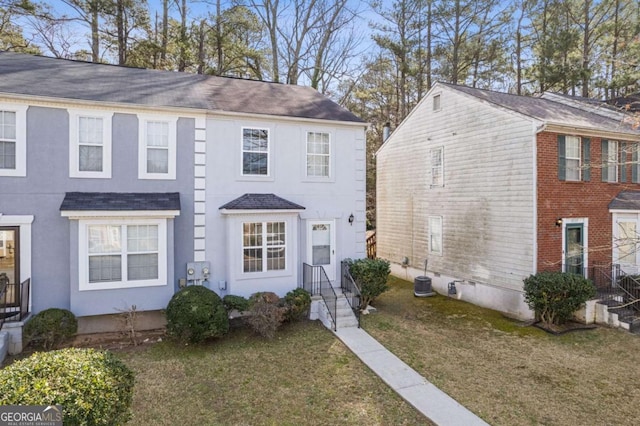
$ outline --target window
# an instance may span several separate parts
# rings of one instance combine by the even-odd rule
[[[330,136],[328,133],[312,132],[307,132],[307,154],[306,158],[307,170],[307,177],[330,177]]]
[[[560,180],[567,181],[590,181],[590,140],[586,138],[582,138],[575,136],[570,136],[558,135],[558,176]]]
[[[153,117],[140,117],[139,167],[139,179],[176,179],[176,125],[177,119],[173,118]]]
[[[636,257],[638,237],[636,226],[637,221],[618,221],[617,239],[614,242],[614,248],[617,248],[618,252],[618,263],[626,265],[636,265]]]
[[[439,94],[435,94],[433,97],[433,111],[439,111],[441,108],[441,95]]]
[[[123,222],[114,221],[104,222],[93,220],[80,221],[80,290],[93,290],[149,286],[166,285],[167,268],[166,229],[166,219],[134,219]]]
[[[431,186],[444,186],[443,173],[443,155],[444,147],[439,147],[431,150]]]
[[[242,175],[265,176],[269,176],[269,129],[246,128],[242,128]]]
[[[243,224],[243,272],[246,273],[282,270],[286,269],[286,241],[285,222],[249,222]]]
[[[99,114],[93,113],[89,114],[73,111],[69,111],[70,121],[70,177],[97,178],[111,178],[111,120],[112,114]]]
[[[10,105],[0,104],[0,176],[26,176],[26,106]]]
[[[601,144],[602,150],[602,182],[617,182],[618,180],[618,141],[612,141],[602,140]]]
[[[442,216],[430,216],[429,219],[429,253],[438,255],[442,255]]]

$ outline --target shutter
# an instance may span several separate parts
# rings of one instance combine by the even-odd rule
[[[638,172],[638,144],[634,144],[632,150],[632,183],[638,183],[638,177],[639,179]]]
[[[590,166],[591,168],[590,161],[591,163],[590,154],[590,138],[582,138],[582,154],[583,160],[582,181],[590,181]]]
[[[601,143],[601,155],[602,159],[601,178],[602,182],[607,182],[608,172],[608,141],[606,140],[602,140]]]
[[[620,182],[624,184],[627,180],[627,171],[626,167],[627,159],[627,143],[623,142],[621,142],[620,159]]]
[[[565,135],[558,135],[558,178],[562,181],[566,180],[566,158],[565,139]]]

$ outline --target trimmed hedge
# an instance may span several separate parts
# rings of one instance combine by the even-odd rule
[[[541,272],[524,279],[525,301],[531,309],[535,311],[536,315],[546,326],[562,324],[571,319],[574,313],[588,300],[596,295],[595,285],[580,275],[560,272]]]
[[[226,295],[223,297],[223,301],[225,308],[229,311],[236,310],[242,312],[248,310],[249,306],[249,300],[241,296],[233,295]]]
[[[229,324],[228,313],[220,297],[213,291],[203,286],[187,286],[175,294],[170,301],[166,309],[167,329],[168,334],[185,342],[198,343],[210,338],[221,337],[229,331]]]
[[[77,330],[77,320],[74,314],[68,310],[55,308],[51,308],[40,312],[27,321],[24,327],[23,334],[26,341],[29,341],[36,346],[41,346],[47,351],[62,343],[76,334]]]
[[[311,297],[308,291],[301,288],[297,288],[285,294],[284,303],[286,308],[285,317],[285,321],[295,321],[303,319],[304,317],[308,315],[311,304]]]
[[[0,371],[0,405],[62,405],[64,414],[63,421],[65,425],[123,425],[130,419],[134,382],[134,374],[127,366],[110,352],[87,349],[69,348],[55,351],[35,353],[29,357],[15,362]]]

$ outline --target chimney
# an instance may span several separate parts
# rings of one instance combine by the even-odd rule
[[[386,122],[383,127],[383,131],[382,136],[383,134],[382,140],[383,144],[389,138],[391,131],[390,122]]]

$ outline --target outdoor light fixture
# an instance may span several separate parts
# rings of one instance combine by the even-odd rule
[[[353,225],[354,219],[355,219],[353,214],[350,214],[350,215],[348,219],[349,224],[352,225]]]
[[[562,218],[558,218],[557,220],[556,218],[555,225],[558,227],[562,226]]]

